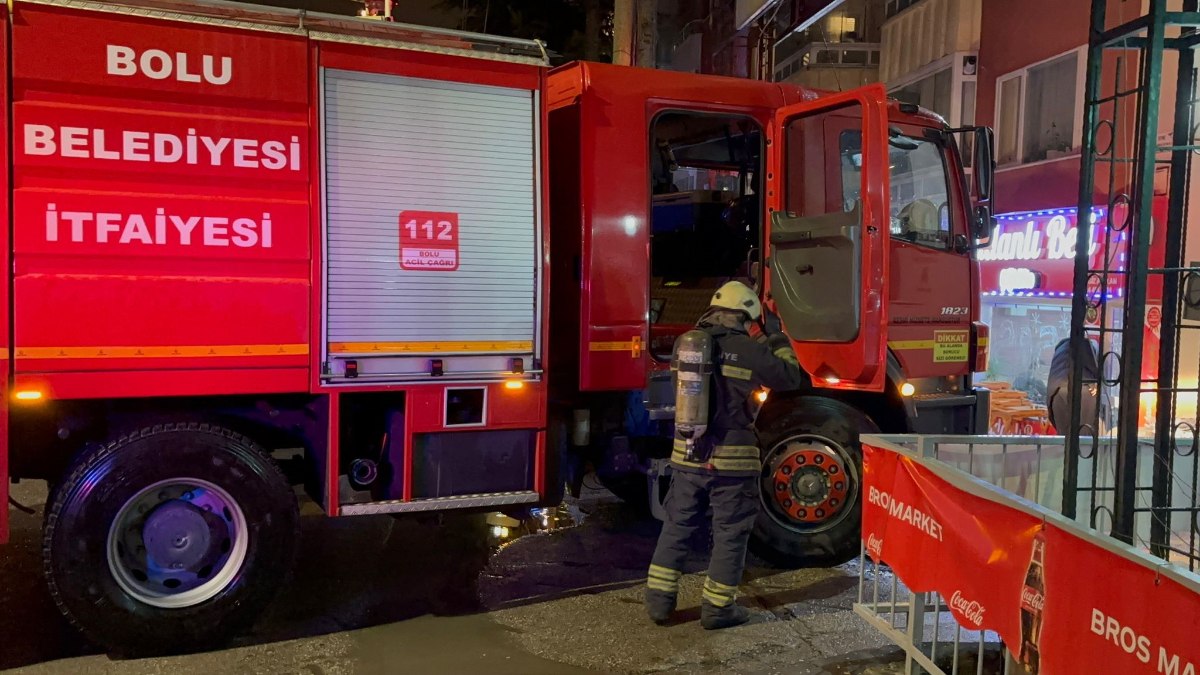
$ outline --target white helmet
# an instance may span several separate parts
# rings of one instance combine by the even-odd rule
[[[723,285],[712,297],[711,307],[746,312],[752,321],[756,321],[762,316],[762,308],[761,303],[754,290],[739,281],[730,281]]]

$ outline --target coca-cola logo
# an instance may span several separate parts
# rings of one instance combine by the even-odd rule
[[[1027,586],[1022,589],[1021,602],[1022,606],[1032,610],[1041,611],[1044,609],[1044,594],[1030,587]]]
[[[882,538],[876,536],[873,532],[869,534],[866,544],[866,548],[869,555],[873,558],[877,560],[881,559],[883,542]]]
[[[951,598],[950,607],[955,610],[964,617],[976,627],[981,627],[983,622],[983,616],[986,610],[979,602],[971,600],[967,600],[960,591],[956,590]]]

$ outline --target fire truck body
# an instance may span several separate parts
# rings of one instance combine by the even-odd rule
[[[103,645],[163,648],[204,644],[253,619],[289,567],[297,533],[296,502],[282,466],[332,515],[525,506],[561,498],[546,474],[544,351],[546,343],[544,54],[539,44],[248,6],[160,3],[132,6],[20,1],[4,19],[12,109],[6,127],[13,240],[0,247],[15,272],[0,299],[12,323],[4,370],[9,444],[0,453],[13,477],[48,479],[52,488],[45,539],[50,587],[68,615]]]
[[[971,245],[991,225],[986,206],[975,212],[952,135],[936,117],[890,103],[879,86],[830,96],[784,85],[589,64],[547,70],[540,43],[225,3],[131,0],[118,4],[17,1],[0,34],[9,78],[0,80],[11,114],[0,114],[10,228],[0,228],[0,255],[14,272],[0,299],[11,330],[0,332],[7,446],[0,449],[0,499],[6,500],[7,477],[48,479],[51,487],[44,542],[50,588],[66,614],[98,642],[112,648],[166,650],[215,642],[252,620],[282,581],[296,543],[297,509],[291,486],[300,483],[330,516],[466,509],[507,510],[557,502],[585,461],[621,496],[645,501],[665,473],[673,418],[668,354],[675,337],[696,320],[719,281],[744,277],[775,305],[816,388],[801,394],[763,391],[764,509],[755,533],[756,550],[785,564],[833,562],[857,550],[859,430],[971,432],[977,403],[968,378],[986,353]],[[990,167],[989,143],[976,143],[976,161]],[[0,508],[0,543],[7,535],[7,512]]]

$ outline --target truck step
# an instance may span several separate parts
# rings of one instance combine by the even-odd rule
[[[928,394],[919,394],[913,397],[915,405],[919,408],[935,408],[969,406],[973,406],[976,402],[977,397],[973,394],[967,395],[963,395],[944,393],[932,393]]]
[[[536,502],[539,498],[538,492],[533,491],[490,493],[424,499],[406,502],[399,500],[391,500],[359,504],[349,504],[340,506],[340,513],[347,516],[429,511],[449,509],[472,508],[488,506],[503,506]]]

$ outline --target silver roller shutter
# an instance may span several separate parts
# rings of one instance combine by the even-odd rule
[[[510,356],[534,356],[538,324],[537,102],[533,91],[327,69],[323,71],[324,108],[326,354],[331,378],[340,375],[340,360],[369,354],[359,369],[376,377],[427,372],[429,355],[447,358],[446,373],[507,370]],[[399,214],[405,211],[458,213],[458,268],[453,271],[402,270]]]

